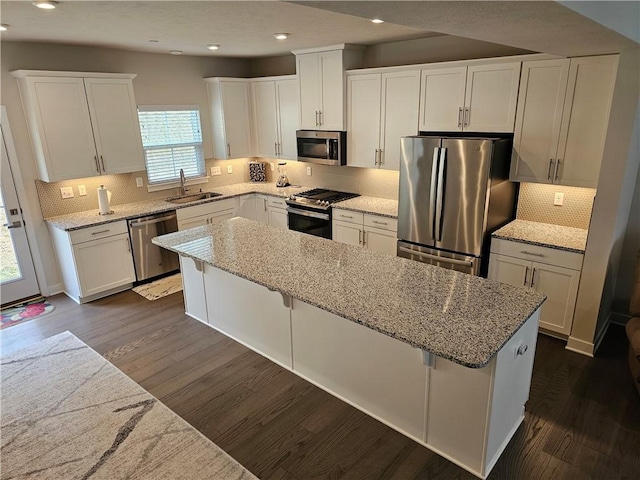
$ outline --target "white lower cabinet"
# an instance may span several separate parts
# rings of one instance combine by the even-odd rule
[[[280,227],[288,230],[288,214],[286,210],[285,198],[257,194],[256,197],[256,216],[255,220],[261,223]]]
[[[127,225],[125,221],[120,221],[68,232],[50,226],[50,230],[64,282],[65,293],[78,303],[83,303],[130,288],[136,279]]]
[[[333,209],[332,232],[332,239],[339,242],[357,246],[359,245],[370,250],[396,256],[397,240],[397,220],[392,218],[338,209]]]
[[[209,202],[202,204],[176,210],[178,229],[180,231],[199,226],[216,223],[225,220],[235,217],[237,212],[239,203],[237,198],[224,199],[224,200]]]
[[[484,368],[469,368],[412,347],[408,344],[316,307],[206,264],[201,268],[189,257],[181,259],[187,313],[197,318],[206,312],[206,322],[214,328],[427,447],[481,478],[486,478],[523,419],[531,379],[540,311],[535,312]]]
[[[542,308],[540,322],[540,327],[545,330],[565,336],[570,334],[574,314],[581,271],[583,255],[578,253],[562,251],[550,248],[530,245],[499,239],[492,239],[488,278],[512,285],[530,287],[546,295],[547,299]]]
[[[251,194],[249,195],[245,195],[238,198],[238,207],[235,213],[235,217],[236,216],[244,218],[255,221],[257,220],[257,198],[255,194]]]

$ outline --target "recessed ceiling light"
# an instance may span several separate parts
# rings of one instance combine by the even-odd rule
[[[220,46],[217,44],[208,44],[207,47],[208,49],[213,50],[218,50]]]
[[[371,22],[375,24],[379,24],[384,23],[384,20],[377,18],[373,18],[375,19],[371,19]]]
[[[279,40],[284,40],[288,38],[289,34],[287,33],[278,33],[274,34],[274,37]]]
[[[1,24],[0,27],[0,31],[7,31],[9,26],[10,25],[5,24]]]
[[[55,9],[58,3],[57,1],[47,0],[37,0],[32,2],[33,5],[39,8],[44,9]]]
[[[183,51],[179,50],[171,50],[169,53],[172,55],[182,55],[183,53]]]

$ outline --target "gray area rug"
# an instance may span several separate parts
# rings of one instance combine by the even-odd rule
[[[177,274],[162,278],[158,280],[142,285],[133,288],[132,290],[136,293],[152,301],[183,290],[181,273],[177,273]]]
[[[202,479],[247,480],[256,478],[227,454],[85,344],[70,333],[66,332],[0,359],[1,392],[0,455],[1,479],[27,478],[32,479]]]

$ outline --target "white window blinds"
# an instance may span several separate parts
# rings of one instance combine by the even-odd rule
[[[184,169],[184,174],[188,179],[206,176],[206,172],[202,144],[202,134],[198,106],[138,106],[138,112],[149,185],[154,185],[179,181],[180,177],[180,169]]]

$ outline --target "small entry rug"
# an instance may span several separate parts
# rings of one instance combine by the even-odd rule
[[[203,480],[257,480],[250,472],[114,366],[68,331],[11,354],[0,358],[0,374],[2,378],[0,428],[2,432],[1,479],[25,478],[45,480],[67,479],[114,480],[134,479],[141,480],[176,479]]]
[[[0,329],[4,329],[22,322],[42,317],[52,312],[55,308],[55,306],[45,300],[40,299],[31,302],[27,302],[21,305],[9,307],[1,311],[1,320]]]
[[[152,301],[180,291],[182,290],[182,278],[180,273],[162,278],[158,280],[132,288],[134,292]]]

